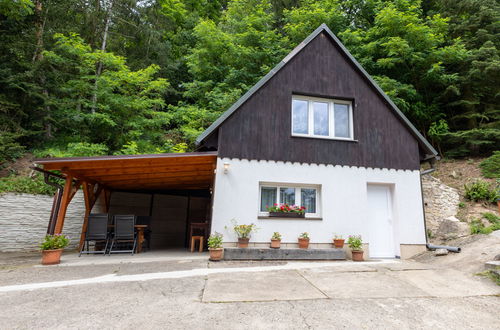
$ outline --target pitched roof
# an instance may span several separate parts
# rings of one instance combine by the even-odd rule
[[[383,98],[393,110],[396,116],[400,118],[413,135],[418,141],[421,146],[428,154],[428,158],[434,158],[439,154],[433,147],[421,134],[387,95],[383,91],[373,79],[363,68],[328,27],[324,23],[305,39],[268,73],[261,79],[226,111],[195,140],[198,145],[209,136],[233,113],[278,72],[283,67],[316,37],[323,32],[330,36],[332,40],[349,59],[360,72]]]

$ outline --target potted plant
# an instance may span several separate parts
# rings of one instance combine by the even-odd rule
[[[270,217],[276,217],[299,218],[304,218],[305,216],[305,212],[306,208],[302,206],[291,205],[287,204],[275,204],[272,206],[267,208]]]
[[[355,261],[361,261],[365,260],[363,259],[362,240],[361,235],[349,235],[347,243],[350,248],[352,252],[352,260]]]
[[[345,239],[341,236],[343,235],[334,235],[333,243],[335,248],[343,248]]]
[[[237,235],[238,239],[238,247],[241,248],[247,248],[248,246],[249,240],[252,232],[256,231],[258,229],[255,224],[252,223],[248,225],[242,224],[243,225],[238,225],[236,221],[233,219],[232,221],[233,225],[233,229]]]
[[[306,232],[302,232],[304,233],[301,233],[298,239],[299,248],[303,249],[307,249],[309,245],[309,239],[310,241],[309,234]]]
[[[44,239],[40,246],[42,253],[42,265],[50,265],[59,264],[62,252],[64,248],[68,245],[70,241],[68,237],[61,234],[57,234],[53,235],[46,235]]]
[[[222,259],[223,249],[222,245],[223,241],[223,235],[219,233],[215,232],[215,233],[211,235],[208,239],[208,247],[210,255],[209,260],[214,261],[219,261]]]
[[[273,248],[278,249],[280,248],[281,238],[281,234],[278,232],[274,232],[271,239],[271,243],[270,247]]]

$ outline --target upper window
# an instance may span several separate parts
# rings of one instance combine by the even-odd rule
[[[299,96],[293,96],[292,103],[292,135],[297,136],[301,136],[323,138],[342,139],[353,140],[352,105],[350,101],[327,99]]]

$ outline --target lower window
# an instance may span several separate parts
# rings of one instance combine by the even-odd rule
[[[287,184],[260,184],[260,206],[259,210],[261,214],[266,214],[268,211],[268,207],[274,206],[276,204],[285,204],[305,207],[306,217],[310,217],[319,216],[319,194],[320,186],[298,186]]]

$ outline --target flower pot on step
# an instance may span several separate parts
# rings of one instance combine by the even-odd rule
[[[249,240],[249,238],[238,238],[238,248],[248,248]]]
[[[220,261],[222,258],[223,252],[223,248],[209,248],[209,253],[210,255],[209,260],[214,261]]]
[[[275,239],[271,239],[271,243],[270,247],[275,249],[279,249],[280,247],[281,240]]]
[[[352,260],[355,261],[363,261],[363,253],[365,253],[361,250],[353,250],[352,253]]]
[[[335,239],[333,241],[335,249],[336,248],[343,248],[345,239]]]
[[[307,249],[309,245],[309,239],[303,238],[298,238],[298,242],[299,248],[303,249]]]
[[[42,250],[42,265],[52,265],[59,264],[61,256],[63,249],[56,249],[54,250]]]

